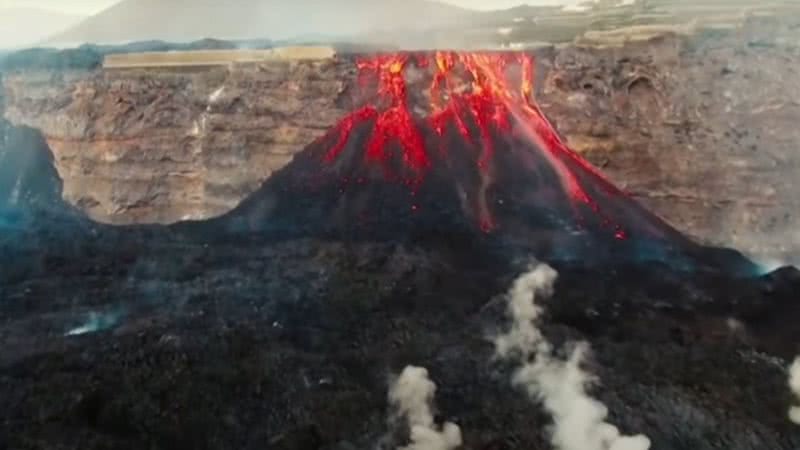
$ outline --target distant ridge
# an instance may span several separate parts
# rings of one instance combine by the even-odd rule
[[[321,35],[337,37],[351,36],[370,32],[407,31],[411,34],[428,29],[454,26],[479,13],[429,0],[407,0],[400,2],[380,2],[372,0],[297,0],[289,2],[282,0],[241,0],[234,2],[221,2],[217,0],[124,0],[69,29],[50,38],[46,44],[59,45],[79,45],[84,43],[111,44],[157,39],[174,42],[186,42],[205,38],[228,39],[284,39],[307,35]]]

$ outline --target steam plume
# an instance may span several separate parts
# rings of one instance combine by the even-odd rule
[[[462,440],[460,428],[455,424],[447,422],[441,427],[435,424],[432,409],[432,405],[436,389],[435,383],[430,380],[426,368],[407,366],[391,387],[389,393],[389,400],[398,415],[406,421],[410,430],[410,444],[399,450],[451,450],[461,446]]]
[[[605,422],[609,410],[600,402],[590,397],[585,390],[592,377],[581,368],[581,364],[589,349],[586,343],[578,344],[566,361],[555,358],[552,354],[552,346],[537,327],[543,309],[537,303],[537,299],[552,296],[557,273],[547,265],[539,265],[515,281],[507,296],[509,317],[513,320],[510,331],[495,338],[496,354],[499,358],[518,362],[520,366],[514,373],[512,381],[514,385],[524,388],[531,397],[540,401],[554,420],[551,442],[557,450],[649,450],[650,440],[645,435],[623,436],[615,426]]]
[[[789,372],[789,386],[792,392],[800,402],[800,357],[798,357],[791,366]],[[800,425],[800,406],[792,406],[789,411],[789,419],[794,423]]]

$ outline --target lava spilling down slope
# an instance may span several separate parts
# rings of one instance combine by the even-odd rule
[[[602,176],[595,168],[566,146],[533,99],[535,66],[531,56],[521,53],[497,52],[427,52],[376,55],[358,60],[360,106],[338,123],[329,133],[296,156],[293,162],[266,182],[259,191],[226,216],[210,222],[229,232],[280,235],[313,235],[344,236],[354,239],[399,239],[458,235],[524,249],[541,258],[604,259],[609,257],[671,259],[707,252],[639,205]]]

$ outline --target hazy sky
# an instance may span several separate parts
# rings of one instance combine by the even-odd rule
[[[0,7],[12,7],[35,8],[47,9],[62,12],[80,14],[90,14],[103,9],[115,3],[115,0],[0,0]]]
[[[87,14],[91,14],[99,11],[115,3],[118,0],[0,0],[0,7],[28,7],[41,8],[70,13]],[[443,0],[443,1],[465,7],[479,9],[497,9],[513,7],[522,3],[526,3],[542,5],[569,4],[579,3],[579,0],[460,0]]]

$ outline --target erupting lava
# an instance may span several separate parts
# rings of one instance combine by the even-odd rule
[[[393,172],[387,161],[391,159],[393,149],[399,148],[407,172],[404,182],[417,187],[432,165],[431,153],[425,138],[424,128],[432,129],[440,138],[438,151],[445,157],[453,151],[474,151],[480,153],[476,160],[481,174],[481,197],[476,201],[482,229],[488,231],[495,227],[485,196],[485,191],[492,182],[493,156],[496,150],[493,133],[513,134],[518,138],[530,141],[543,151],[550,167],[557,173],[559,181],[574,205],[588,207],[618,239],[626,239],[626,231],[603,212],[564,160],[575,163],[598,179],[603,192],[615,196],[624,194],[607,181],[589,164],[565,145],[532,98],[534,83],[534,63],[531,56],[523,53],[480,52],[476,53],[442,51],[422,54],[405,53],[378,55],[357,61],[362,88],[374,88],[377,93],[374,103],[361,107],[342,120],[333,132],[337,137],[325,155],[325,161],[334,162],[346,147],[355,129],[361,124],[372,123],[372,132],[365,146],[366,162],[382,164],[386,178],[396,179],[402,175]],[[409,102],[410,93],[407,72],[411,70],[432,72],[427,110],[421,113],[413,110]],[[449,149],[443,146],[445,134],[454,129],[462,138],[460,147],[468,146],[473,148]],[[580,208],[575,208],[576,213],[580,221]],[[510,82],[515,77],[518,83]]]
[[[682,267],[717,264],[716,258],[727,258],[694,243],[618,189],[564,143],[533,100],[535,71],[531,56],[521,53],[497,53],[428,52],[375,55],[358,60],[359,78],[358,107],[339,122],[331,131],[296,155],[290,164],[270,177],[261,188],[231,212],[198,228],[203,235],[248,233],[273,239],[303,236],[395,242],[432,242],[457,248],[485,245],[488,253],[509,258],[533,255],[542,261],[571,260],[587,264],[621,260],[666,260]],[[743,258],[731,258],[746,269],[751,270]]]

